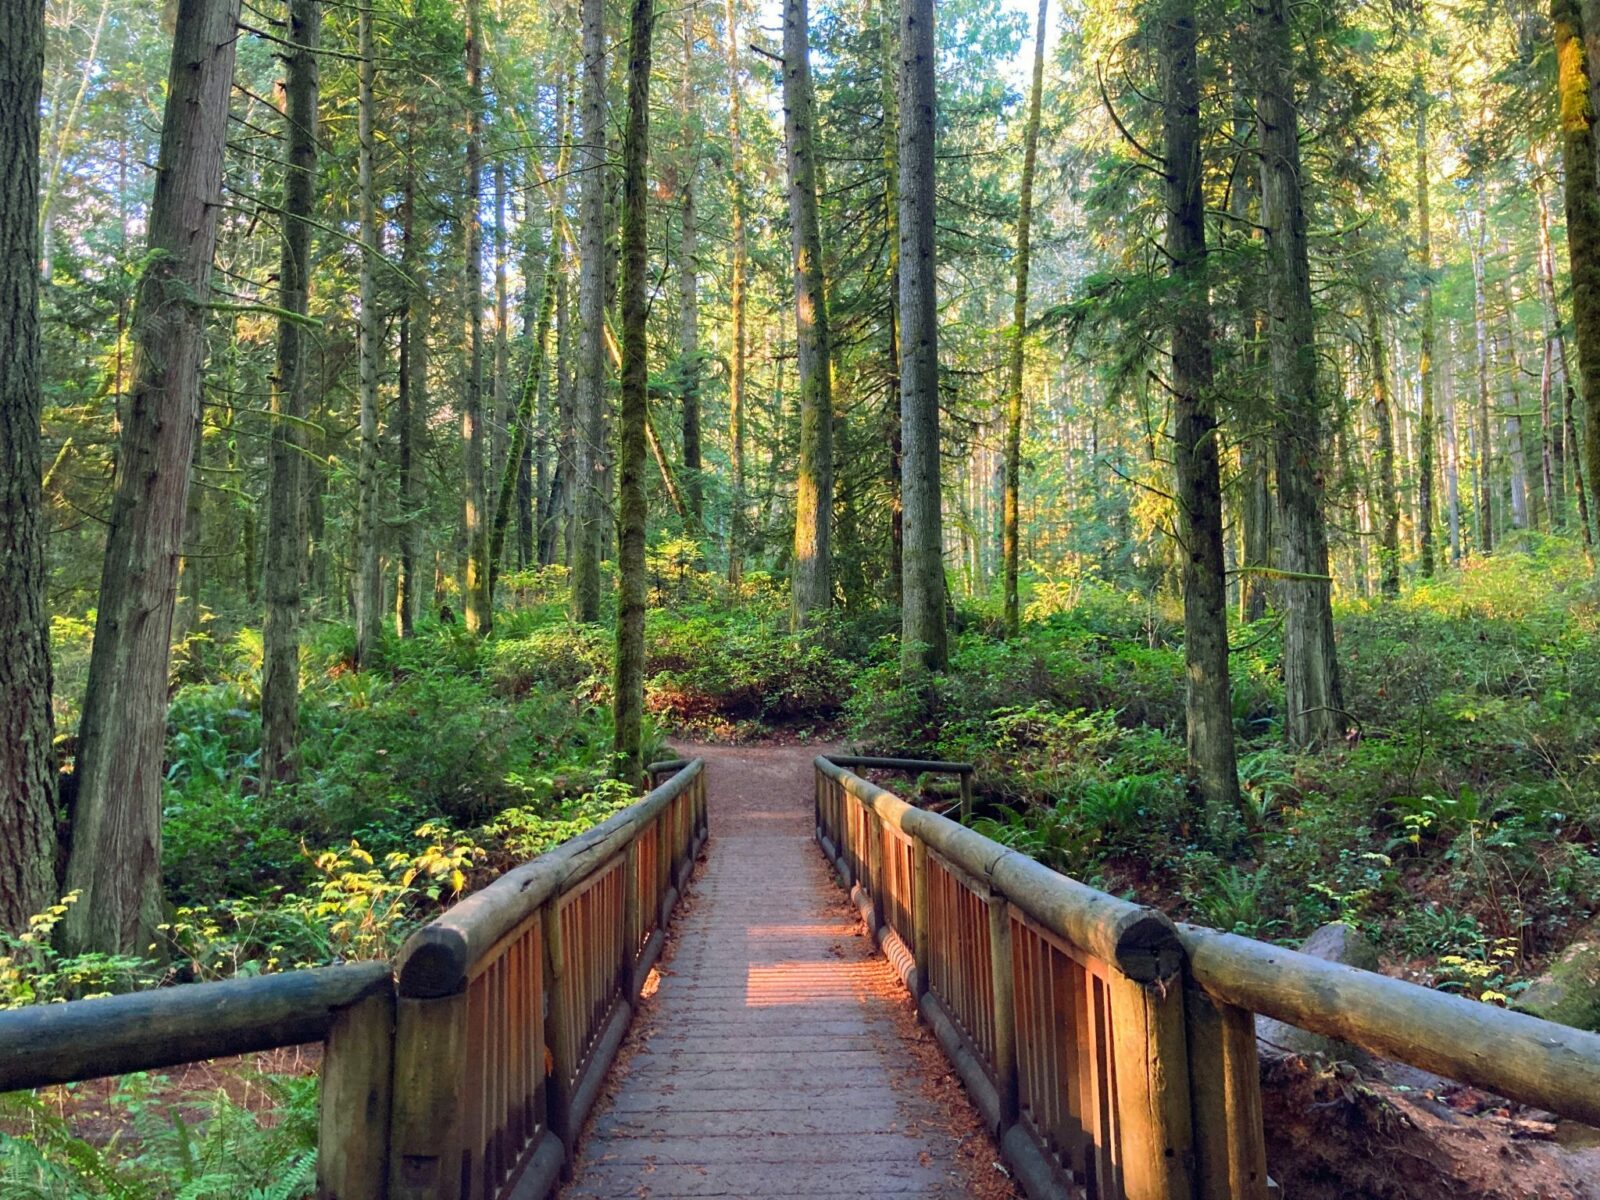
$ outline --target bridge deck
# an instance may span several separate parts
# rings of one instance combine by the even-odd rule
[[[898,980],[861,931],[812,840],[812,748],[754,750],[696,749],[709,760],[711,850],[678,921],[675,951],[661,972],[658,992],[646,1002],[580,1150],[575,1176],[561,1194],[569,1200],[632,1197],[972,1196],[1012,1194],[991,1164],[998,1157],[931,1039],[917,1026]]]

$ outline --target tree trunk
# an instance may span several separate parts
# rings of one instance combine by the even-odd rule
[[[902,675],[910,679],[926,670],[943,671],[947,654],[940,473],[940,421],[935,238],[935,49],[933,0],[902,0],[900,30],[900,232],[901,396],[905,530],[902,620]]]
[[[423,504],[422,447],[426,429],[428,298],[416,211],[416,133],[407,127],[404,150],[405,170],[401,203],[401,264],[405,288],[400,330],[399,378],[396,421],[398,428],[398,466],[400,565],[396,599],[396,627],[401,638],[413,637],[424,587],[422,508]]]
[[[746,283],[747,253],[745,215],[745,181],[742,148],[741,106],[742,92],[739,64],[737,0],[726,0],[725,35],[729,98],[730,212],[731,220],[730,277],[730,334],[731,346],[728,385],[731,486],[728,544],[728,580],[735,588],[742,582],[745,533],[745,462],[744,445],[746,352]]]
[[[886,257],[887,322],[886,333],[886,408],[888,432],[887,482],[890,514],[890,594],[896,606],[904,604],[904,574],[903,441],[901,423],[901,325],[899,305],[899,73],[898,0],[878,0],[878,14],[882,79],[884,186],[884,210]]]
[[[795,628],[805,625],[813,613],[827,609],[831,602],[832,432],[831,349],[817,201],[812,86],[809,59],[807,0],[785,0],[783,14],[783,93],[796,318],[800,420],[792,574],[792,618]]]
[[[1546,337],[1553,343],[1559,368],[1559,381],[1552,379],[1552,384],[1561,390],[1556,395],[1564,395],[1571,379],[1565,338],[1562,331],[1554,273],[1554,256],[1549,232],[1550,222],[1549,205],[1541,182],[1537,189],[1539,216],[1540,291],[1544,309]],[[1560,529],[1566,526],[1567,508],[1565,485],[1567,448],[1559,401],[1552,406],[1552,414],[1546,416],[1547,444],[1551,460],[1552,486],[1550,505],[1552,529]]]
[[[1285,732],[1291,745],[1309,747],[1330,744],[1341,736],[1344,716],[1331,613],[1331,583],[1323,509],[1323,480],[1319,466],[1324,456],[1321,405],[1317,392],[1315,345],[1297,118],[1293,97],[1293,54],[1285,0],[1251,0],[1257,29],[1258,124],[1262,177],[1262,223],[1266,230],[1270,377],[1277,404],[1275,416],[1275,455],[1284,607]]]
[[[18,0],[6,20],[0,44],[0,162],[0,612],[5,613],[6,636],[0,640],[0,845],[0,932],[26,934],[28,919],[56,900],[56,819],[57,773],[53,747],[52,682],[47,601],[41,443],[42,388],[39,301],[40,110],[45,45],[44,0]]]
[[[576,366],[574,483],[575,499],[571,553],[573,613],[577,620],[591,622],[599,620],[601,535],[605,506],[604,480],[605,320],[606,275],[605,148],[606,129],[605,106],[606,53],[603,28],[604,0],[581,0],[583,58],[582,135],[576,168],[580,177],[580,218],[579,341]]]
[[[357,8],[359,69],[358,104],[358,178],[362,245],[359,272],[359,418],[360,434],[356,546],[357,572],[355,595],[355,657],[358,668],[368,661],[380,628],[382,599],[379,553],[378,492],[379,475],[378,406],[378,377],[380,353],[375,268],[382,253],[373,170],[375,60],[371,34],[371,8],[365,5]]]
[[[1436,334],[1432,282],[1431,222],[1428,167],[1428,111],[1430,100],[1425,80],[1423,51],[1419,51],[1413,84],[1415,109],[1416,191],[1418,218],[1418,256],[1422,279],[1419,306],[1420,333],[1418,371],[1421,409],[1418,432],[1417,533],[1420,575],[1425,579],[1432,578],[1435,570],[1434,499],[1436,424],[1434,365]],[[1424,27],[1416,32],[1420,43],[1426,46],[1425,6],[1419,3],[1417,13]]]
[[[204,348],[204,311],[209,295],[240,0],[179,0],[155,191],[148,218],[150,251],[138,287],[133,323],[134,377],[121,438],[77,761],[78,797],[65,887],[80,894],[60,929],[64,945],[75,952],[146,953],[162,918],[160,890],[161,807],[170,632]]]
[[[466,565],[464,593],[466,630],[485,637],[493,626],[489,555],[490,532],[486,518],[487,493],[485,476],[483,416],[484,351],[483,334],[481,189],[482,185],[482,137],[484,101],[481,73],[482,38],[480,0],[466,0],[467,125],[464,270],[469,342],[468,362],[461,406],[461,431],[464,456]]]
[[[1492,444],[1490,439],[1489,342],[1487,328],[1484,252],[1486,226],[1481,186],[1479,192],[1479,230],[1471,245],[1471,262],[1473,274],[1476,354],[1477,408],[1476,412],[1478,549],[1485,554],[1492,552],[1494,541],[1492,491]]]
[[[647,512],[645,487],[646,447],[645,425],[648,417],[647,286],[648,261],[646,172],[648,151],[648,98],[655,0],[634,0],[631,19],[627,119],[623,149],[621,418],[619,432],[619,601],[614,699],[614,746],[617,777],[636,787],[643,782],[642,721],[644,692],[645,546]]]
[[[1397,598],[1400,591],[1400,553],[1399,540],[1400,510],[1396,488],[1395,441],[1385,348],[1378,318],[1376,300],[1370,289],[1366,298],[1368,349],[1372,388],[1372,413],[1378,437],[1378,498],[1380,562],[1380,590],[1386,598]]]
[[[1595,113],[1590,89],[1595,85],[1585,49],[1584,28],[1575,0],[1552,0],[1551,10],[1558,67],[1558,91],[1565,184],[1565,199],[1575,327],[1586,429],[1583,457],[1590,493],[1584,498],[1590,507],[1600,509],[1600,189],[1597,177],[1594,126]],[[1600,16],[1588,14],[1592,23],[1600,24]]]
[[[1460,565],[1462,555],[1457,412],[1453,382],[1454,347],[1453,325],[1446,321],[1446,352],[1441,361],[1441,381],[1445,404],[1444,437],[1445,441],[1447,512],[1451,562],[1456,566]]]
[[[1160,14],[1164,105],[1166,253],[1177,289],[1171,307],[1173,429],[1184,606],[1188,764],[1208,809],[1215,812],[1241,808],[1236,766],[1228,656],[1227,607],[1219,448],[1214,388],[1211,311],[1205,275],[1206,245],[1199,106],[1200,100],[1194,0],[1172,0]],[[1042,65],[1036,56],[1034,109],[1030,122],[1035,122]],[[1037,53],[1042,54],[1044,12],[1041,0]],[[1032,165],[1031,140],[1024,182],[1025,193]],[[1007,551],[1014,549],[1015,529],[1008,533]],[[1012,388],[1021,383],[1013,361]],[[1008,621],[1015,614],[1008,592]],[[1248,822],[1252,815],[1247,805],[1241,810]]]
[[[1016,280],[1007,390],[1002,509],[1002,544],[1004,583],[1004,617],[1007,636],[1016,637],[1020,623],[1019,594],[1019,507],[1023,405],[1022,396],[1030,248],[1030,230],[1041,104],[1048,0],[1040,0],[1036,25],[1032,85],[1024,137],[1024,162],[1020,189],[1016,247]],[[1188,38],[1194,38],[1191,13],[1185,15]],[[1178,47],[1172,46],[1169,52],[1178,53]],[[1192,43],[1187,53],[1194,55]],[[1203,254],[1203,228],[1200,235]]]
[[[320,8],[316,0],[290,0],[289,39],[297,49],[285,50],[286,160],[280,287],[277,366],[272,399],[273,410],[268,520],[263,572],[266,601],[261,699],[262,721],[261,778],[264,791],[295,776],[297,764],[299,684],[299,626],[307,566],[302,464],[307,410],[307,335],[303,326],[308,312],[312,212],[316,169]]]
[[[682,223],[678,257],[680,334],[679,341],[679,370],[681,393],[681,426],[684,500],[689,516],[689,536],[702,537],[704,532],[700,397],[702,368],[699,338],[698,304],[699,270],[698,217],[695,181],[698,169],[697,152],[703,131],[699,127],[693,66],[695,4],[691,0],[682,7],[682,76],[679,102],[685,137],[678,169],[681,186]]]

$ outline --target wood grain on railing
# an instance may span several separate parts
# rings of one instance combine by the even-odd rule
[[[390,1195],[397,1200],[520,1200],[547,1195],[572,1154],[576,1135],[595,1100],[633,1011],[640,985],[661,949],[664,926],[706,831],[703,764],[695,759],[638,802],[587,832],[505,875],[413,936],[401,957]]]

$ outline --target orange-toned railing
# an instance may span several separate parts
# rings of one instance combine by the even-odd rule
[[[643,799],[604,823],[503,876],[415,934],[399,962],[389,1196],[419,1200],[497,1200],[547,1195],[566,1163],[627,1026],[707,827],[703,763],[665,763],[677,772]]]
[[[840,764],[918,773],[964,769],[959,764],[821,757],[816,760],[816,834],[879,943],[898,969],[1032,1200],[1071,1196],[1139,1200],[1264,1200],[1269,1194],[1255,1021],[1260,1013],[1589,1124],[1600,1124],[1600,1037],[1237,936],[1174,924],[1159,913],[1088,888],[935,813],[914,808]]]

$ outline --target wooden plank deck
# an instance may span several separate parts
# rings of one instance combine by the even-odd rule
[[[675,951],[637,1022],[583,1143],[567,1200],[627,1197],[954,1197],[1009,1192],[990,1165],[996,1156],[957,1085],[926,1068],[943,1063],[916,1025],[898,978],[873,949],[828,871],[812,837],[812,757],[816,748],[697,749],[708,760],[710,847],[676,931]]]

